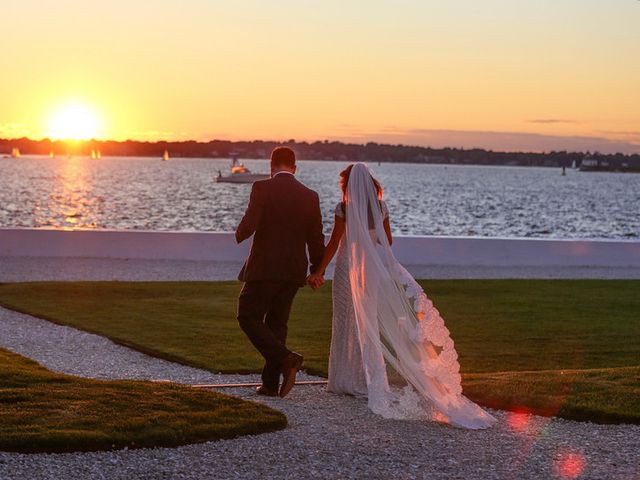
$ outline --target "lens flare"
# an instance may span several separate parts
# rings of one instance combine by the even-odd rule
[[[555,462],[554,468],[556,475],[564,479],[574,479],[581,475],[584,470],[586,463],[584,456],[579,453],[567,451],[561,453]]]
[[[519,433],[525,433],[529,429],[531,421],[531,411],[523,407],[507,413],[507,423],[512,431]]]

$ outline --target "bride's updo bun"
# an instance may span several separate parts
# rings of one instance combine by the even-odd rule
[[[351,164],[344,169],[340,174],[340,187],[342,191],[343,202],[346,202],[347,192],[347,188],[350,175],[353,168],[354,164]],[[379,200],[382,200],[383,196],[383,188],[379,181],[372,176],[371,177],[374,184],[377,194]]]

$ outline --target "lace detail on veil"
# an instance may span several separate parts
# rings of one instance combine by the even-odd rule
[[[429,352],[428,357],[422,357],[419,365],[423,375],[435,379],[453,395],[462,395],[460,367],[453,341],[440,313],[421,287],[407,270],[397,262],[395,267],[406,298],[413,307],[417,321],[414,327],[405,315],[397,318],[398,329],[419,346]],[[373,375],[372,383],[369,387],[369,407],[376,413],[388,419],[418,419],[448,422],[449,418],[436,408],[426,399],[418,394],[411,384],[398,388],[389,387],[386,375]]]
[[[428,360],[423,358],[420,364],[422,371],[427,375],[436,379],[452,393],[456,395],[462,395],[460,368],[458,361],[458,356],[449,332],[439,312],[422,288],[408,272],[398,263],[398,272],[400,280],[405,290],[407,297],[412,304],[418,320],[411,334],[412,340],[425,348],[434,350]]]

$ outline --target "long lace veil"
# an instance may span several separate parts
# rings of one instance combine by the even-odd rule
[[[496,419],[462,395],[461,380],[456,352],[448,331],[438,311],[415,280],[395,259],[385,233],[380,202],[369,170],[364,163],[354,164],[347,186],[346,205],[346,237],[349,259],[349,272],[355,315],[367,386],[369,407],[375,412],[389,418],[428,418],[461,427],[476,429],[489,427]]]

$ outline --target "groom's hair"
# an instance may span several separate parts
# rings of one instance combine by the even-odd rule
[[[294,151],[287,147],[275,147],[271,154],[271,163],[273,167],[284,167],[291,168],[295,167],[296,160]]]

